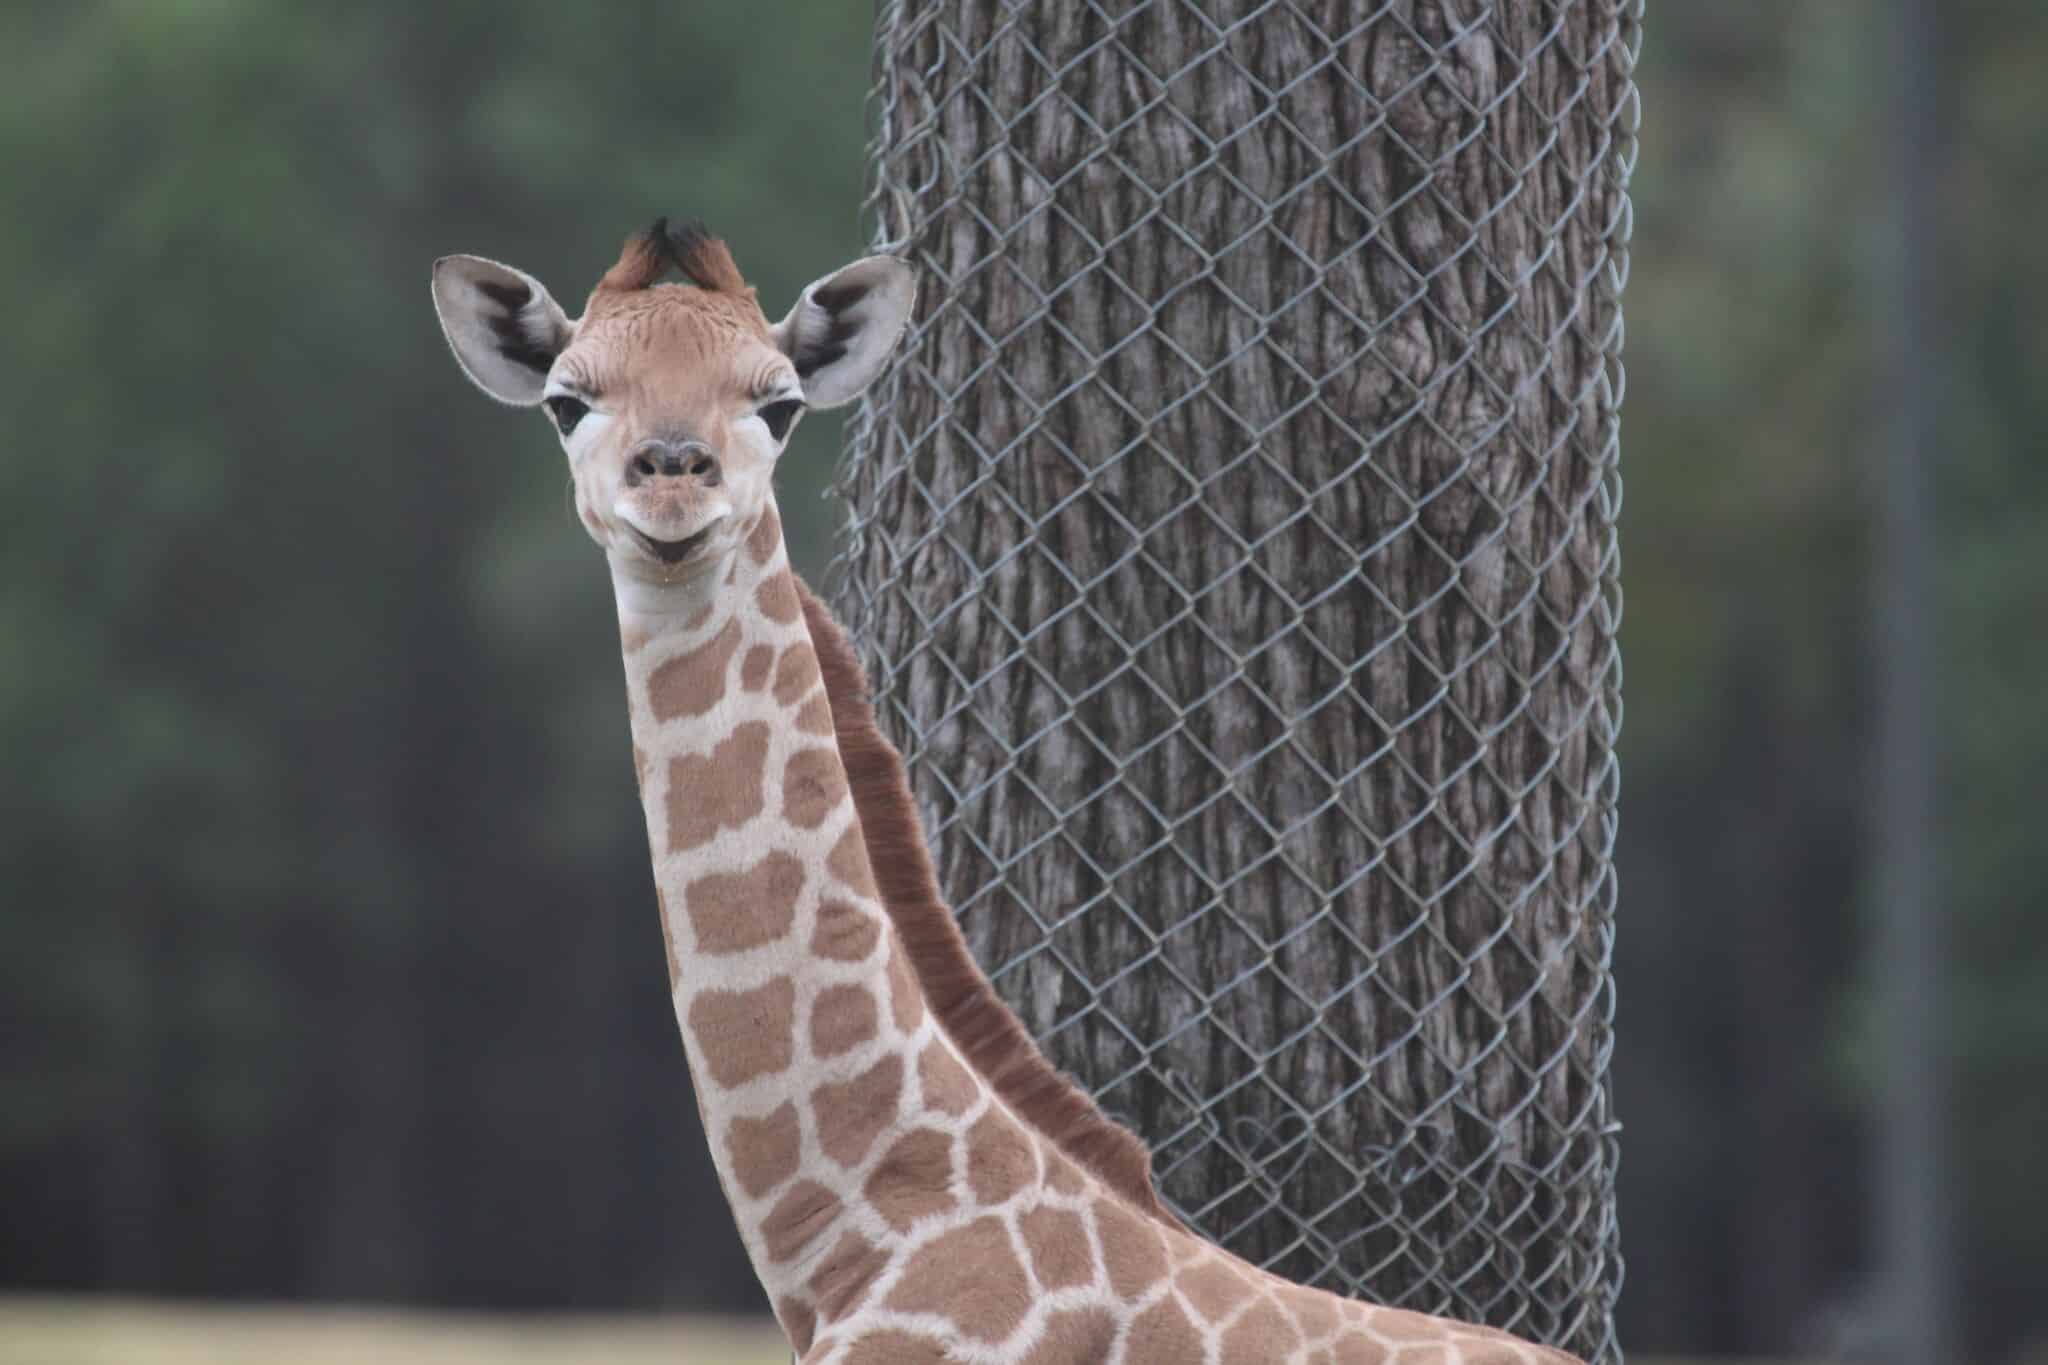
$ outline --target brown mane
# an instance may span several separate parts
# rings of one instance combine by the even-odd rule
[[[1137,1135],[1106,1117],[1087,1094],[1053,1067],[997,993],[970,953],[950,909],[945,905],[899,753],[877,727],[864,672],[844,632],[825,606],[799,578],[799,594],[827,690],[838,743],[882,900],[936,1019],[972,1065],[1006,1103],[1068,1155],[1141,1210],[1177,1226],[1153,1189],[1149,1150]]]

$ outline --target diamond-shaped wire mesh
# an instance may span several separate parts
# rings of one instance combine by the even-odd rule
[[[905,750],[950,896],[979,957],[1049,1053],[1152,1141],[1163,1193],[1192,1223],[1292,1279],[1500,1326],[1610,1362],[1619,1267],[1613,1197],[1617,1148],[1608,1090],[1614,885],[1619,357],[1641,0],[1098,0],[1056,5],[897,0],[878,19],[871,211],[879,245],[914,259],[924,286],[906,357],[859,410],[839,484],[851,510],[836,595],[869,656],[884,724]]]

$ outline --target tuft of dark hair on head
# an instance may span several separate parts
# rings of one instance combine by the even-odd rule
[[[671,269],[697,288],[711,292],[745,294],[748,289],[725,244],[696,219],[674,224],[665,216],[657,218],[648,229],[629,238],[618,261],[599,284],[601,288],[627,290],[644,289],[654,284]]]
[[[668,254],[678,271],[693,284],[707,291],[736,294],[746,293],[745,282],[725,243],[717,237],[699,220],[690,220],[679,225],[667,225],[666,230]],[[658,221],[657,228],[667,223],[665,219]]]

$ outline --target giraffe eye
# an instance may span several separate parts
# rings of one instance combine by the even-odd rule
[[[561,434],[566,438],[589,411],[588,405],[580,399],[564,394],[559,394],[545,399],[545,407]]]
[[[800,400],[786,399],[770,403],[759,409],[757,413],[777,441],[785,439],[792,425],[805,406]]]

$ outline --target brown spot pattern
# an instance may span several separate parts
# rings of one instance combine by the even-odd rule
[[[801,613],[801,607],[791,576],[784,572],[764,581],[757,590],[756,599],[762,614],[773,622],[784,625],[794,622]]]
[[[1304,1287],[1290,1285],[1279,1290],[1281,1301],[1309,1339],[1320,1339],[1333,1333],[1341,1323],[1335,1296]]]
[[[976,1088],[972,1077],[951,1054],[942,1041],[936,1038],[927,1044],[919,1059],[919,1070],[925,1106],[949,1115],[963,1114],[973,1105]]]
[[[792,929],[796,904],[806,883],[802,861],[785,851],[770,852],[746,872],[712,873],[692,880],[685,888],[685,902],[700,953],[725,954],[741,952],[778,940]]]
[[[754,720],[739,726],[708,755],[686,755],[671,761],[666,799],[668,814],[668,846],[671,851],[685,851],[712,839],[722,828],[739,827],[763,811],[763,777],[770,736],[768,723]]]
[[[835,753],[827,748],[801,749],[790,757],[783,776],[784,817],[793,825],[806,830],[818,828],[847,798],[848,792],[844,771]]]
[[[842,901],[823,902],[818,911],[811,947],[813,955],[844,962],[863,961],[872,954],[881,931],[881,921],[875,914]]]
[[[765,686],[774,657],[774,648],[766,644],[752,646],[743,660],[741,674],[741,684],[744,689],[751,692],[758,692]]]
[[[746,543],[756,562],[765,565],[773,558],[780,536],[779,516],[775,505],[771,502],[764,507],[760,516],[749,532]]]
[[[1249,1309],[1224,1333],[1221,1344],[1222,1365],[1264,1365],[1290,1356],[1302,1342],[1293,1324],[1272,1304],[1263,1302]]]
[[[1088,1284],[1094,1277],[1094,1260],[1084,1223],[1079,1215],[1067,1210],[1043,1206],[1029,1209],[1019,1219],[1019,1228],[1033,1268],[1042,1288],[1049,1290]]]
[[[887,1307],[906,1312],[935,1312],[949,1317],[963,1334],[992,1344],[1006,1340],[1028,1312],[1031,1295],[1028,1280],[999,1218],[984,1217],[935,1239],[915,1253],[887,1300]],[[1199,1348],[1189,1359],[1200,1358]]]
[[[1397,1343],[1427,1343],[1442,1341],[1444,1334],[1442,1322],[1408,1310],[1386,1309],[1374,1314],[1369,1325],[1374,1334]]]
[[[795,723],[798,730],[808,734],[827,736],[834,735],[834,726],[828,693],[820,689],[809,697],[798,712]]]
[[[813,1053],[821,1059],[842,1055],[877,1036],[877,1007],[872,994],[867,988],[857,985],[840,985],[821,991],[813,1005],[811,1035]]]
[[[1122,1299],[1134,1298],[1166,1276],[1167,1268],[1165,1253],[1157,1227],[1115,1203],[1104,1200],[1095,1206],[1096,1224],[1105,1265],[1113,1291]]]
[[[1212,1325],[1226,1318],[1252,1291],[1241,1272],[1221,1258],[1212,1258],[1180,1274],[1175,1285],[1193,1309]]]
[[[749,1198],[759,1198],[797,1173],[800,1151],[799,1116],[793,1103],[786,1103],[762,1119],[736,1118],[727,1129],[726,1143],[736,1180]]]
[[[844,1358],[846,1365],[944,1365],[948,1355],[943,1345],[929,1338],[893,1330],[887,1330],[860,1338]]]
[[[999,1205],[1015,1195],[1037,1173],[1033,1150],[1022,1130],[999,1109],[993,1108],[975,1123],[967,1135],[967,1171],[970,1188],[977,1203],[983,1206]]]
[[[841,1208],[840,1201],[832,1192],[816,1182],[805,1180],[794,1187],[777,1202],[762,1223],[762,1234],[771,1263],[779,1263],[791,1259],[838,1217]]]
[[[697,997],[688,1011],[689,1026],[705,1055],[713,1080],[722,1087],[733,1088],[759,1076],[781,1072],[792,1064],[794,1036],[794,985],[789,978],[780,978],[751,991],[710,990]]]
[[[1383,1365],[1391,1359],[1401,1361],[1405,1365],[1406,1356],[1398,1353],[1399,1348],[1390,1349],[1378,1339],[1358,1333],[1351,1333],[1340,1339],[1331,1352],[1332,1359],[1340,1365]]]
[[[1071,1365],[1075,1362],[1109,1359],[1116,1333],[1115,1319],[1106,1309],[1084,1308],[1054,1313],[1047,1318],[1044,1333],[1028,1355],[1024,1357],[1022,1365]]]
[[[827,1155],[843,1166],[852,1167],[863,1157],[881,1131],[896,1117],[901,1096],[904,1069],[901,1057],[891,1055],[844,1084],[822,1084],[816,1090],[813,1101],[820,1145]]]
[[[827,871],[858,896],[873,897],[875,893],[873,881],[859,827],[857,823],[849,827],[834,847],[827,861]]]
[[[649,704],[658,720],[704,714],[727,692],[726,669],[741,639],[738,620],[730,620],[713,639],[694,650],[658,666],[649,678]]]
[[[951,1138],[934,1128],[920,1128],[896,1140],[880,1159],[862,1189],[869,1205],[895,1232],[904,1233],[921,1217],[950,1210],[953,1206]]]
[[[815,652],[808,640],[799,640],[785,649],[776,667],[773,694],[777,702],[785,707],[793,706],[819,684],[821,677]]]
[[[1197,1361],[1205,1357],[1202,1337],[1177,1302],[1170,1296],[1160,1300],[1133,1320],[1125,1351],[1126,1359],[1134,1361]]]
[[[857,1233],[847,1232],[827,1256],[807,1284],[818,1305],[818,1316],[828,1324],[843,1317],[858,1304],[876,1278],[888,1264],[888,1253],[874,1246]]]
[[[1446,1345],[1435,1343],[1405,1349],[1399,1354],[1400,1365],[1508,1365],[1523,1358],[1520,1352],[1506,1353],[1487,1352],[1477,1355],[1463,1351],[1454,1359]]]

